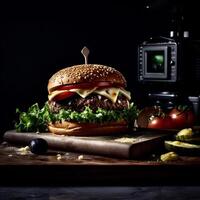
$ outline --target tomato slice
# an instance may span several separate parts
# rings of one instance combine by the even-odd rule
[[[114,85],[112,82],[100,81],[102,82],[83,83],[76,84],[64,85],[56,87],[51,89],[51,91],[60,90],[64,90],[77,89],[75,88],[82,89],[88,89],[96,87],[99,88],[111,87],[116,86],[118,85]],[[120,87],[119,84],[118,87]]]
[[[71,92],[66,91],[66,92],[61,93],[57,95],[53,98],[54,101],[58,101],[63,100],[72,96],[76,94],[77,93]]]

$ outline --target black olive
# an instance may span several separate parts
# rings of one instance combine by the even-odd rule
[[[34,139],[30,141],[29,147],[31,152],[35,154],[41,155],[46,153],[48,149],[48,143],[46,142],[47,141],[41,138],[36,138],[38,139]]]

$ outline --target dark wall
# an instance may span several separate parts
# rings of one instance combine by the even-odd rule
[[[30,3],[20,5],[19,2],[11,5],[8,4],[1,7],[0,33],[1,69],[0,75],[1,91],[1,116],[0,125],[1,133],[8,129],[13,128],[13,121],[15,118],[15,108],[18,107],[24,110],[33,103],[38,102],[42,105],[47,99],[47,86],[48,80],[53,73],[62,68],[68,66],[83,63],[84,59],[80,52],[84,45],[90,48],[89,63],[96,63],[103,64],[115,67],[123,73],[127,79],[129,90],[134,92],[136,83],[137,53],[137,45],[151,36],[166,35],[167,37],[171,25],[170,21],[176,10],[176,1],[172,3],[166,0],[164,1],[136,1],[130,2],[121,1],[121,3],[114,1],[73,1],[73,3],[59,4],[42,3],[38,4]],[[196,17],[195,12],[191,15],[185,14],[190,17],[190,28],[196,26],[196,22],[192,19]],[[191,9],[195,10],[195,6],[190,6],[189,10]],[[195,30],[196,35],[198,35],[196,28]]]

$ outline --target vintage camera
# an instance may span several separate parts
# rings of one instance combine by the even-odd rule
[[[155,38],[151,38],[148,40],[143,42],[138,48],[138,75],[137,73],[138,82],[144,85],[154,85],[156,89],[160,89],[161,86],[167,88],[173,87],[172,89],[180,90],[184,89],[184,91],[188,92],[200,92],[200,87],[198,86],[200,81],[200,41],[194,41],[187,37],[177,40],[172,38],[160,37]],[[195,86],[195,91],[193,86]]]

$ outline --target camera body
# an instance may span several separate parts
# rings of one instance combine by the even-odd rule
[[[138,52],[138,80],[139,82],[148,83],[159,82],[166,83],[170,83],[170,82],[174,83],[178,81],[179,80],[178,65],[178,59],[177,55],[178,47],[177,43],[174,40],[160,37],[155,39],[152,38],[148,41],[143,42],[139,47]]]
[[[138,82],[144,86],[150,86],[156,91],[160,90],[162,87],[169,90],[174,92],[183,91],[188,95],[200,93],[200,88],[199,84],[200,80],[200,41],[196,40],[192,40],[189,38],[185,38],[177,40],[175,39],[163,37],[156,38],[151,38],[139,45],[138,50],[138,63],[137,78]]]

